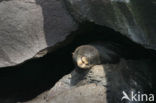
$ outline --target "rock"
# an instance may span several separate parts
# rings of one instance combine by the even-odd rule
[[[149,74],[148,67],[150,68],[149,64],[147,63],[151,61],[146,60],[141,61],[141,60],[137,61],[131,60],[122,60],[118,63],[114,64],[108,64],[96,65],[92,68],[89,70],[82,70],[78,68],[74,68],[76,69],[71,73],[65,76],[56,83],[54,87],[48,91],[40,95],[36,98],[30,101],[24,103],[120,103],[123,95],[122,92],[124,91],[128,93],[132,92],[131,91],[143,93],[146,91],[146,92],[151,89],[151,84],[150,77],[151,75]],[[144,63],[144,65],[141,64]]]
[[[0,29],[0,67],[3,67],[15,65],[23,62],[26,60],[33,58],[34,56],[39,57],[44,55],[47,53],[46,51],[38,54],[37,53],[42,50],[49,47],[54,47],[55,45],[60,43],[66,40],[70,33],[70,32],[74,31],[77,27],[77,25],[73,20],[66,10],[62,1],[63,0],[0,0],[0,24],[1,22]]]
[[[89,72],[84,72],[84,71],[80,73],[79,73],[75,70],[71,73],[65,76],[55,84],[55,85],[51,90],[50,89],[48,93],[47,100],[50,101],[52,99],[56,96],[71,89],[79,86],[84,86],[82,85],[90,84],[88,83],[92,80],[93,81],[95,81],[91,83],[94,83],[98,85],[105,86],[106,86],[107,82],[106,83],[106,79],[105,75],[106,76],[102,65],[98,65],[94,66]],[[96,81],[100,81],[99,82],[95,82]]]
[[[107,103],[106,100],[107,102],[106,97],[106,88],[102,86],[98,86],[94,84],[89,84],[91,85],[86,85],[75,88],[61,94],[57,96],[50,102],[47,103]]]
[[[77,72],[76,69],[71,73],[65,76],[56,83],[50,90],[46,91],[38,96],[32,100],[24,103],[61,103],[67,103],[65,102],[74,103],[82,102],[89,103],[104,103],[101,101],[106,101],[106,94],[105,96],[106,89],[103,85],[102,83],[104,83],[106,86],[106,79],[104,79],[105,75],[104,70],[102,65],[98,65],[94,67],[89,71],[89,73],[86,71],[84,71],[80,73]],[[97,80],[101,83],[94,82],[96,83],[89,83],[90,80]],[[62,99],[65,98],[66,98],[66,100]],[[72,100],[71,98],[72,96]],[[20,101],[19,103],[21,103]],[[87,79],[84,79],[85,78]],[[101,81],[103,82],[100,82]]]
[[[86,20],[103,26],[107,26],[114,29],[115,30],[120,32],[135,42],[140,44],[148,48],[155,49],[156,51],[156,34],[155,36],[156,31],[155,26],[156,28],[156,5],[155,7],[156,3],[155,0],[108,0],[65,0],[67,6],[69,10],[75,19],[80,22],[82,21],[86,21]]]
[[[106,88],[102,86],[98,86],[94,84],[88,84],[90,85],[86,85],[71,89],[58,95],[54,97],[49,101],[50,100],[45,100],[43,95],[39,98],[33,99],[35,100],[28,102],[24,102],[27,103],[107,103],[106,101],[106,97],[105,92],[106,94]]]

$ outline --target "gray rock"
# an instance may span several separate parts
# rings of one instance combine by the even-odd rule
[[[83,72],[80,74],[75,70],[71,73],[65,76],[56,83],[54,87],[38,96],[34,99],[30,101],[23,103],[106,103],[106,89],[104,85],[106,85],[106,80],[105,76],[106,76],[102,65],[96,65],[98,66],[94,66],[89,72]],[[91,82],[92,81],[94,82]]]
[[[90,85],[86,85],[71,89],[56,96],[51,99],[50,101],[45,99],[44,98],[45,95],[43,94],[37,98],[31,101],[27,102],[24,103],[107,103],[106,100],[106,88],[102,86],[98,86],[94,84],[88,84]]]
[[[73,16],[74,16],[76,20],[80,22],[86,20],[93,22],[96,24],[107,26],[114,29],[115,30],[120,32],[124,35],[125,35],[132,40],[148,48],[151,48],[156,50],[156,34],[155,36],[156,31],[155,26],[156,28],[156,4],[155,0],[108,0],[65,0],[66,3],[68,8]]]
[[[102,86],[98,86],[94,84],[88,84],[90,85],[86,85],[75,88],[61,94],[55,97],[55,98],[51,101],[47,103],[107,103],[106,96],[106,88]]]
[[[38,57],[42,56],[48,52],[43,52],[38,55],[36,55],[38,52],[48,47],[52,47],[59,43],[64,41],[71,31],[75,30],[77,27],[76,23],[73,20],[66,10],[62,1],[63,0],[0,0],[0,67],[3,67],[15,65],[21,63],[26,60],[34,57],[34,56]]]
[[[151,84],[150,75],[148,70],[151,66],[147,63],[151,62],[147,60],[138,61],[130,60],[124,60],[122,59],[119,63],[113,64],[108,64],[96,65],[90,69],[88,70],[84,70],[80,71],[76,68],[73,72],[65,76],[56,83],[50,90],[43,93],[32,100],[24,103],[121,103],[121,99],[123,95],[122,92],[125,91],[128,93],[132,91],[136,92],[138,91],[142,92],[151,89]],[[144,63],[143,65],[141,64]]]

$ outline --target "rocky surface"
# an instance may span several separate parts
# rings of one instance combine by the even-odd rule
[[[125,91],[129,93],[130,91],[134,91],[134,92],[139,90],[141,92],[148,91],[151,87],[150,76],[148,71],[148,67],[146,63],[144,64],[143,68],[139,68],[143,65],[139,63],[141,62],[139,61],[129,61],[121,60],[121,62],[116,64],[109,64],[97,65],[92,68],[89,70],[80,70],[77,68],[71,73],[65,76],[56,83],[54,87],[50,90],[43,93],[34,99],[24,103],[115,103],[113,102],[120,103],[121,101],[122,95],[122,91]],[[134,72],[135,69],[135,74]]]
[[[45,100],[43,96],[43,98],[39,98],[29,102],[25,102],[28,103],[107,103],[106,100],[106,89],[102,86],[98,86],[94,84],[88,84],[90,85],[86,85],[71,89],[55,97],[49,101],[50,100]],[[44,93],[43,95],[45,96]]]
[[[56,45],[56,44],[64,41],[70,33],[72,31],[76,29],[77,28],[76,24],[66,10],[63,3],[62,4],[62,0],[0,0],[0,67],[3,67],[15,65],[20,63],[35,56],[39,57],[47,53],[46,51],[45,51],[38,55],[36,55],[38,52],[48,47],[52,47]]]
[[[81,22],[86,21],[93,22],[98,25],[107,26],[115,30],[120,32],[135,42],[141,44],[145,47],[154,49],[156,50],[156,38],[155,34],[156,30],[155,13],[156,4],[154,0],[113,0],[46,0],[0,0],[0,67],[12,66],[24,62],[24,61],[34,57],[40,57],[44,55],[49,51],[46,48],[52,47],[53,48],[66,43],[69,41],[70,33],[77,29],[77,25],[75,21]],[[131,61],[131,62],[124,60],[117,64],[108,64],[95,66],[90,70],[80,70],[77,68],[71,73],[65,76],[59,81],[55,85],[52,89],[43,93],[32,100],[24,103],[93,103],[104,103],[108,102],[113,103],[121,100],[121,94],[123,90],[128,91],[132,90],[136,91],[140,90],[144,90],[144,88],[151,88],[150,74],[145,70],[152,68],[145,62],[140,61],[138,62]],[[7,100],[6,103],[11,101]],[[65,7],[64,2],[66,5]]]
[[[0,0],[0,24],[1,22],[0,29],[0,67],[12,66],[23,62],[24,61],[34,57],[40,57],[44,55],[48,52],[45,48],[51,47],[53,48],[61,43],[65,44],[63,41],[69,38],[69,34],[73,31],[77,29],[77,25],[74,20],[81,22],[86,20],[102,26],[107,26],[115,30],[120,32],[125,35],[132,40],[138,43],[143,45],[144,47],[151,48],[156,50],[156,42],[155,37],[156,28],[155,14],[156,4],[154,0],[122,0],[98,0],[100,1],[92,0]]]
[[[94,66],[91,70],[80,71],[76,69],[71,73],[65,76],[56,83],[54,87],[50,90],[43,93],[34,99],[24,103],[85,103],[106,103],[106,87],[105,89],[106,83],[106,76],[102,65],[96,65],[98,66]],[[90,82],[92,81],[98,81],[96,82]]]
[[[143,45],[144,47],[151,48],[156,50],[156,34],[155,36],[156,28],[155,30],[156,24],[156,5],[155,0],[108,0],[65,0],[66,3],[69,10],[75,19],[80,22],[87,20],[95,23],[100,25],[107,26],[114,29],[115,30],[120,32],[124,35],[125,35],[133,41]]]
[[[94,84],[90,85],[92,84],[89,85],[81,86],[70,90],[61,94],[60,95],[56,97],[50,102],[48,103],[107,103],[106,100],[106,89],[102,86],[98,86]]]

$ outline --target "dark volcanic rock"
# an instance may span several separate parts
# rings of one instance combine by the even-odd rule
[[[26,60],[31,58],[40,51],[48,47],[51,47],[60,42],[64,41],[71,31],[75,30],[77,28],[76,24],[66,10],[63,3],[62,4],[62,0],[0,0],[0,67],[10,66],[18,64]]]
[[[105,91],[106,93],[106,88],[102,86],[98,86],[94,84],[88,84],[90,85],[86,85],[71,89],[67,91],[60,94],[49,101],[48,101],[44,99],[45,95],[43,94],[41,94],[43,95],[37,98],[32,101],[28,102],[24,102],[27,103],[107,103],[106,100],[106,96]]]
[[[103,86],[106,85],[106,80],[105,76],[106,76],[102,65],[98,65],[94,67],[89,71],[84,71],[80,73],[79,73],[75,70],[71,73],[65,76],[57,82],[53,88],[43,93],[34,99],[30,101],[23,103],[106,103],[106,87]],[[91,82],[92,81],[94,82]]]
[[[155,36],[156,31],[155,26],[156,28],[156,4],[155,0],[108,0],[65,0],[66,3],[71,13],[75,18],[76,20],[81,21],[87,20],[95,23],[101,25],[107,26],[114,29],[115,30],[120,32],[124,35],[125,35],[134,41],[148,48],[151,48],[156,50],[156,34]]]
[[[65,76],[56,83],[54,87],[50,90],[40,95],[36,98],[30,101],[23,103],[121,103],[121,99],[123,95],[122,92],[124,91],[128,93],[140,91],[141,93],[148,92],[152,88],[151,83],[150,75],[148,70],[151,66],[148,64],[148,60],[135,61],[131,60],[121,60],[119,63],[115,64],[110,64],[96,65],[89,70],[81,70],[79,71],[77,67],[73,72]],[[128,95],[131,97],[129,93]],[[144,65],[141,64],[144,63]]]
[[[10,66],[18,64],[24,61],[33,57],[34,56],[39,57],[45,54],[48,51],[44,51],[38,54],[37,53],[42,50],[48,47],[52,47],[65,40],[65,39],[70,33],[72,31],[76,30],[77,26],[73,19],[69,14],[70,12],[77,21],[83,21],[87,20],[95,23],[100,25],[104,25],[114,29],[114,30],[119,31],[123,34],[130,38],[134,41],[143,45],[148,48],[156,49],[156,39],[155,33],[156,31],[155,26],[156,28],[155,14],[156,4],[154,0],[110,0],[50,0],[0,0],[0,24],[1,22],[0,29],[0,67]],[[68,11],[65,9],[68,8]],[[65,7],[64,2],[66,5]]]

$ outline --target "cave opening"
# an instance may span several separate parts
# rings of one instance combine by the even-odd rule
[[[26,101],[31,99],[38,95],[46,90],[50,89],[60,78],[69,73],[74,69],[74,65],[72,59],[72,53],[76,47],[85,44],[96,41],[104,41],[113,42],[118,44],[122,46],[121,47],[120,49],[124,51],[125,53],[122,58],[131,59],[143,59],[148,58],[152,59],[156,58],[156,52],[153,50],[143,48],[142,46],[131,41],[131,40],[117,32],[109,28],[102,26],[100,26],[90,22],[84,22],[80,24],[79,29],[73,32],[72,32],[70,36],[73,36],[71,42],[61,47],[61,46],[55,50],[41,58],[29,60],[19,65],[13,67],[1,68],[0,71],[0,102],[3,103],[10,101],[7,103],[13,103],[19,101]]]

